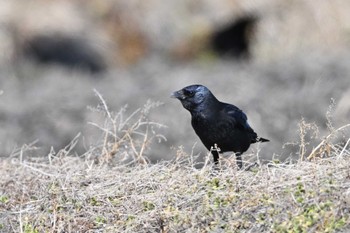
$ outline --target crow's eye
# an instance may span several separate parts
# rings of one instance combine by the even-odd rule
[[[186,96],[189,97],[193,97],[195,94],[195,92],[191,90],[186,90],[185,93]]]

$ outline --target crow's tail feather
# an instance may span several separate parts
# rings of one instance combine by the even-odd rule
[[[258,137],[257,140],[257,142],[269,142],[270,140],[264,138]]]
[[[262,142],[269,142],[270,140],[260,137],[257,137],[253,139],[251,143]]]

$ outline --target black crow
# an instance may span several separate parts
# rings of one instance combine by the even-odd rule
[[[259,137],[257,135],[247,122],[247,116],[236,106],[226,103],[220,102],[211,92],[208,88],[202,85],[191,85],[173,93],[171,97],[176,98],[180,100],[184,108],[190,112],[192,117],[191,123],[193,128],[205,146],[212,154],[214,158],[214,163],[218,165],[219,153],[232,151],[236,154],[238,167],[242,168],[241,154],[247,150],[252,143],[270,141],[267,139]]]
[[[44,36],[45,35],[35,37],[28,41],[24,48],[24,55],[29,58],[31,58],[42,64],[58,64],[64,66],[64,67],[77,68],[88,71],[90,71],[95,74],[101,73],[106,70],[106,64],[102,57],[100,53],[94,49],[92,47],[84,37],[70,37],[58,35],[50,35]]]

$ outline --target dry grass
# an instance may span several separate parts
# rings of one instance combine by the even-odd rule
[[[26,157],[25,153],[32,153],[36,148],[32,145],[24,146],[10,157],[1,160],[0,169],[0,181],[2,188],[0,192],[0,227],[3,232],[168,232],[331,232],[348,229],[350,222],[350,159],[349,140],[340,144],[333,144],[329,139],[344,133],[344,128],[335,130],[321,141],[318,137],[312,139],[321,142],[311,155],[311,161],[306,159],[306,154],[300,154],[300,159],[294,163],[281,163],[277,160],[265,165],[260,164],[249,171],[240,171],[233,165],[223,159],[220,171],[213,171],[210,161],[197,170],[196,155],[185,153],[180,147],[172,161],[149,164],[143,155],[144,151],[148,149],[151,141],[162,137],[157,132],[159,125],[149,120],[148,115],[150,109],[159,104],[149,103],[124,119],[124,110],[117,113],[110,112],[101,95],[96,92],[101,101],[101,108],[95,109],[104,115],[105,120],[103,124],[92,123],[101,130],[103,136],[99,142],[82,156],[72,156],[72,150],[79,138],[75,138],[69,145],[56,153],[52,152],[46,157]],[[307,123],[301,122],[299,131],[302,139],[301,152],[307,151],[309,146],[304,139],[308,131]],[[325,148],[326,142],[330,147],[328,155],[317,148]]]
[[[98,159],[100,163],[111,163],[114,158],[118,155],[117,162],[128,160],[132,162],[136,162],[144,164],[148,163],[147,159],[144,155],[146,151],[154,140],[160,141],[166,141],[165,136],[157,132],[157,129],[165,127],[164,125],[149,120],[149,114],[151,109],[158,107],[163,103],[148,100],[144,106],[136,110],[127,117],[124,117],[127,106],[126,106],[116,113],[111,112],[106,102],[98,91],[94,90],[100,101],[99,106],[93,110],[103,115],[105,118],[103,125],[91,121],[89,124],[98,128],[103,132],[103,136],[102,143],[86,153],[89,154],[97,149]],[[120,154],[124,155],[121,158]]]

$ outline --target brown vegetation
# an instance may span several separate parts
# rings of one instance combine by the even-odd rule
[[[76,144],[78,138],[56,153],[52,151],[48,156],[25,158],[25,154],[36,149],[31,145],[24,146],[0,163],[0,180],[2,187],[0,194],[0,229],[5,232],[106,232],[177,232],[181,231],[200,232],[222,231],[227,232],[331,232],[348,229],[350,222],[349,214],[350,162],[349,139],[343,144],[333,144],[330,139],[341,136],[350,124],[334,131],[322,140],[317,137],[314,141],[321,141],[319,145],[309,157],[305,154],[309,145],[305,138],[310,126],[302,120],[300,124],[300,158],[294,163],[286,163],[276,160],[264,165],[259,162],[259,153],[252,155],[258,165],[247,171],[238,170],[230,159],[222,158],[220,171],[214,171],[208,161],[210,154],[198,170],[196,155],[185,153],[181,147],[176,152],[176,157],[172,161],[150,164],[143,155],[143,151],[149,149],[150,141],[163,137],[156,132],[160,125],[149,120],[148,115],[150,109],[159,104],[149,103],[126,118],[123,110],[117,113],[110,112],[101,95],[97,93],[101,101],[99,112],[104,115],[105,120],[102,125],[91,123],[101,130],[103,135],[98,144],[81,156],[72,156],[72,150]]]

